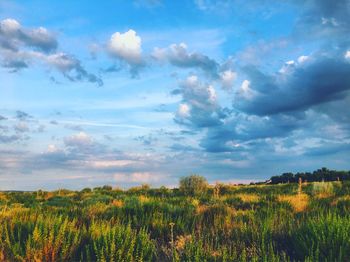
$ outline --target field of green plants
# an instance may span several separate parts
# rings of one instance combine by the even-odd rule
[[[333,261],[350,261],[350,181],[295,183],[272,185],[230,185],[218,184],[187,191],[184,184],[178,189],[168,189],[164,187],[153,189],[143,186],[127,190],[113,189],[109,186],[79,191],[62,190],[51,192],[0,192],[0,261]]]

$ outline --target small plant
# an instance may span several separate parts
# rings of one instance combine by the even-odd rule
[[[333,194],[334,189],[333,184],[332,182],[327,182],[321,181],[323,182],[314,182],[312,188],[312,190],[313,194],[320,198],[324,198],[332,196]]]

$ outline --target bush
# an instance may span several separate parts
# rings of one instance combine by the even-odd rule
[[[313,194],[318,195],[325,196],[329,196],[333,194],[333,184],[330,182],[314,182],[313,185]]]
[[[182,193],[189,196],[196,196],[201,195],[206,192],[208,185],[207,181],[204,177],[197,175],[192,175],[190,176],[181,178],[179,188]]]

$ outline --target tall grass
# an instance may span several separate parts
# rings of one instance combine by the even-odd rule
[[[325,183],[309,183],[301,187],[296,184],[275,185],[241,186],[221,185],[198,196],[184,196],[180,191],[165,189],[136,188],[130,191],[112,190],[108,187],[77,192],[64,190],[53,192],[13,193],[0,193],[0,261],[350,261],[350,184],[337,182]]]

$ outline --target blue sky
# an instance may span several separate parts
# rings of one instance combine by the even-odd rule
[[[192,0],[182,1],[142,0],[128,1],[114,0],[92,3],[84,1],[17,1],[1,0],[0,8],[0,189],[45,189],[66,188],[77,189],[108,184],[125,188],[145,183],[155,186],[177,184],[179,177],[194,173],[205,176],[211,184],[217,181],[236,183],[265,180],[274,175],[289,171],[310,171],[324,166],[335,169],[350,169],[350,42],[347,37],[350,32],[350,0],[315,0],[295,1]]]

